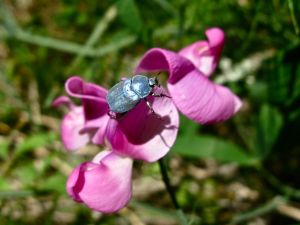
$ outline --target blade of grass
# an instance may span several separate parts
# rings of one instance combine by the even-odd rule
[[[29,190],[26,190],[22,191],[1,191],[0,194],[0,200],[7,199],[11,199],[22,198],[34,195],[34,192]]]
[[[92,33],[86,42],[83,48],[83,52],[79,53],[76,58],[72,61],[67,71],[68,74],[72,72],[81,61],[83,58],[84,53],[88,48],[93,46],[98,40],[98,44],[99,42],[106,29],[107,29],[109,25],[116,17],[117,13],[117,9],[115,6],[111,6],[106,12],[104,16],[96,25]]]
[[[299,26],[295,15],[294,8],[293,0],[288,0],[288,5],[291,16],[292,21],[296,35],[299,35],[300,29],[299,31]]]
[[[14,36],[14,38],[18,39],[18,40],[37,45],[71,53],[76,54],[80,54],[85,56],[96,57],[102,56],[108,53],[119,50],[120,49],[126,47],[131,44],[136,40],[136,36],[128,36],[124,38],[124,39],[117,43],[112,43],[107,45],[103,47],[100,47],[96,49],[90,48],[85,48],[78,44],[53,38],[30,34],[22,30],[19,30]]]
[[[150,204],[145,203],[134,200],[133,199],[130,203],[130,206],[134,208],[139,215],[143,214],[143,213],[150,216],[161,217],[163,217],[170,220],[177,221],[178,219],[177,215],[173,212],[165,209],[156,207]]]
[[[82,45],[72,42],[59,39],[32,34],[29,32],[25,31],[19,27],[11,13],[9,13],[9,9],[3,4],[0,4],[1,14],[3,11],[3,15],[1,17],[4,23],[3,29],[4,28],[7,34],[8,38],[14,38],[20,41],[53,49],[83,56],[98,57],[125,47],[131,44],[135,41],[136,37],[134,36],[129,36],[125,37],[117,43],[112,43],[102,47],[96,49],[92,48],[82,47]],[[100,33],[102,28],[98,28]]]
[[[76,54],[81,54],[79,53],[89,56],[95,56],[96,54],[96,50],[92,49],[86,49],[83,52],[83,48],[78,44],[49,37],[39,36],[41,35],[35,35],[28,32],[22,30],[18,30],[15,34],[12,34],[12,37],[17,39],[17,40],[32,44],[41,46],[71,53]]]
[[[245,224],[245,221],[258,217],[273,211],[274,210],[275,210],[281,205],[287,202],[287,200],[280,196],[276,196],[270,201],[260,207],[257,208],[251,211],[240,214],[233,217],[232,224],[236,224],[241,223]]]
[[[154,0],[154,2],[155,2],[159,5],[167,12],[176,17],[177,15],[178,17],[178,13],[176,8],[169,2],[165,0]]]
[[[7,6],[1,1],[0,2],[0,22],[1,20],[4,26],[4,29],[6,29],[8,34],[13,33],[17,30],[19,29],[19,27],[14,17]]]
[[[97,48],[94,57],[99,57],[107,54],[111,52],[117,51],[121,49],[130,45],[135,42],[137,38],[136,36],[129,35],[124,37],[123,36],[122,40],[118,41],[119,42],[114,41],[111,43],[101,47]]]

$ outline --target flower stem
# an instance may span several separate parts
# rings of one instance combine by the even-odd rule
[[[279,208],[279,207],[287,202],[287,201],[288,200],[281,196],[277,196],[272,199],[272,200],[261,206],[251,211],[246,212],[241,214],[239,214],[233,217],[232,224],[236,224],[241,223],[245,224],[245,221],[262,216],[271,212]]]
[[[168,175],[167,170],[165,163],[163,159],[160,159],[159,162],[160,169],[163,181],[165,184],[167,191],[176,210],[177,215],[180,221],[180,224],[183,225],[188,225],[188,221],[179,205],[173,188],[170,183],[170,180]]]

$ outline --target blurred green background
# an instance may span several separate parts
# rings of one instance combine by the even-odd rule
[[[99,151],[99,147],[89,146],[72,155],[63,150],[59,135],[59,124],[63,113],[51,107],[52,99],[64,93],[64,82],[70,75],[80,75],[85,79],[109,88],[123,76],[130,76],[140,57],[151,47],[161,47],[176,51],[197,40],[205,39],[204,30],[217,25],[224,30],[227,38],[219,66],[212,79],[231,88],[244,102],[243,108],[235,117],[226,122],[208,126],[200,126],[182,117],[180,131],[177,141],[167,158],[171,178],[179,201],[191,224],[247,224],[251,225],[278,224],[300,224],[300,64],[300,44],[299,40],[300,4],[299,0],[171,0],[136,1],[132,0],[104,1],[54,0],[0,0],[0,224],[98,224],[167,225],[178,224],[178,220],[160,177],[158,165],[136,162],[134,172],[134,196],[127,208],[114,215],[102,215],[72,201],[65,192],[66,177],[74,167],[85,160],[89,160]]]

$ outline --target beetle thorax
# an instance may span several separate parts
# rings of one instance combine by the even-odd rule
[[[145,76],[141,75],[135,75],[131,80],[131,87],[134,92],[141,98],[144,98],[148,96],[152,90],[152,87],[150,87],[149,82],[149,78]]]
[[[125,92],[123,92],[126,97],[134,101],[139,99],[139,97],[135,91],[133,90],[132,89],[132,84],[130,79],[128,79],[124,81],[123,90]]]

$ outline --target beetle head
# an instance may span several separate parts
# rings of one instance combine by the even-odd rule
[[[157,77],[151,77],[153,78],[149,78],[149,83],[150,87],[159,86],[160,86],[158,82],[158,81]]]

